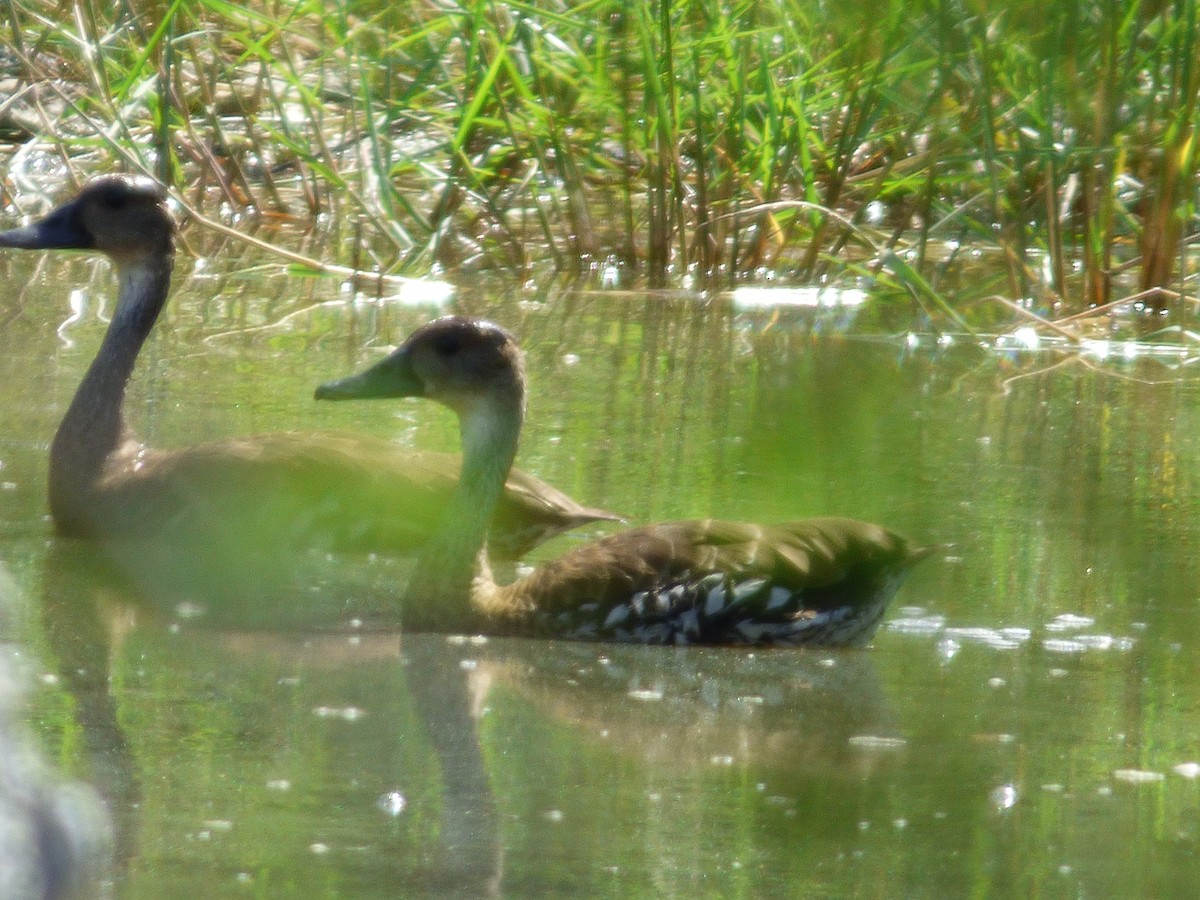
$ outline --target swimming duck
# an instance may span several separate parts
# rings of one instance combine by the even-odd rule
[[[62,535],[107,539],[151,537],[167,540],[217,534],[239,543],[382,552],[408,552],[426,542],[457,482],[460,459],[450,455],[407,451],[381,439],[347,434],[291,432],[249,436],[175,450],[152,450],[135,440],[123,418],[124,394],[139,352],[167,299],[172,274],[176,228],[162,189],[149,180],[109,175],[92,181],[78,195],[30,226],[0,232],[0,246],[24,249],[73,249],[103,252],[115,266],[119,287],[118,304],[99,350],[73,398],[50,446],[49,501],[55,528]],[[535,477],[514,470],[503,488],[490,538],[503,556],[516,557],[550,536],[588,522],[618,518],[606,511],[585,507]]]
[[[772,525],[710,520],[677,521],[624,530],[581,545],[509,585],[498,585],[490,574],[485,543],[488,523],[517,450],[525,409],[525,381],[522,355],[512,335],[497,325],[471,318],[445,317],[419,328],[392,354],[361,373],[317,387],[316,399],[426,397],[448,406],[459,416],[463,454],[460,482],[440,528],[423,551],[405,595],[402,615],[405,627],[415,631],[449,631],[654,643],[863,645],[870,638],[911,565],[931,552],[880,526],[845,518],[815,518]]]

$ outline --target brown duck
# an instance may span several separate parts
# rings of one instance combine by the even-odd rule
[[[291,432],[243,437],[176,450],[151,450],[135,439],[126,426],[122,413],[125,390],[140,350],[166,301],[172,272],[176,229],[162,190],[151,181],[112,176],[94,180],[74,198],[31,226],[0,232],[0,247],[91,250],[105,254],[114,263],[120,288],[117,307],[98,352],[62,420],[51,447],[49,470],[50,509],[59,534],[108,539],[148,537],[187,540],[206,535],[234,536],[237,543],[389,553],[410,551],[427,541],[458,481],[459,458],[451,455],[407,451],[383,440],[349,434]],[[503,556],[515,557],[557,533],[591,521],[618,518],[605,511],[585,507],[532,476],[514,470],[501,489],[490,538]]]
[[[704,520],[673,522],[626,530],[580,546],[510,585],[496,585],[488,566],[485,542],[488,523],[515,455],[524,414],[525,384],[522,356],[511,334],[492,323],[451,316],[423,326],[390,356],[357,375],[320,386],[317,399],[427,397],[452,408],[459,417],[464,451],[460,483],[438,531],[424,550],[404,599],[404,623],[411,630],[456,631],[652,643],[697,643],[859,645],[870,639],[911,565],[931,552],[880,526],[843,518],[815,518],[774,525]]]

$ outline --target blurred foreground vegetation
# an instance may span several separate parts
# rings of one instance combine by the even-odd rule
[[[1133,296],[1151,309],[1184,308],[1195,264],[1199,27],[1195,0],[1012,2],[950,0],[849,5],[816,0],[662,2],[504,3],[177,0],[148,4],[6,0],[0,40],[0,133],[7,213],[37,210],[28,195],[110,171],[144,171],[172,184],[188,210],[235,225],[251,215],[333,237],[318,248],[324,259],[360,268],[420,275],[502,270],[524,280],[556,271],[607,284],[707,288],[751,281],[862,286],[907,292],[936,314],[992,294],[1053,318]]]

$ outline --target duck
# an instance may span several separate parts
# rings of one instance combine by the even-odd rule
[[[821,517],[768,525],[711,519],[666,522],[621,530],[579,545],[511,583],[499,585],[492,575],[486,543],[489,522],[516,454],[525,413],[526,383],[522,353],[512,335],[499,325],[480,319],[449,316],[419,327],[391,354],[356,374],[318,386],[315,398],[329,400],[425,397],[452,409],[459,419],[463,458],[460,480],[439,528],[419,555],[401,601],[402,629],[657,644],[700,644],[862,646],[874,635],[887,606],[914,564],[933,552],[881,526],[848,518]]]
[[[242,436],[184,448],[157,450],[139,441],[124,421],[124,396],[139,353],[166,302],[170,290],[177,228],[164,188],[149,179],[114,175],[93,179],[77,195],[31,225],[0,232],[0,247],[30,250],[81,250],[102,253],[113,263],[119,285],[116,308],[97,353],[75,393],[53,439],[49,459],[49,505],[55,531],[64,536],[108,540],[151,538],[169,543],[218,538],[228,544],[408,555],[429,538],[458,481],[460,460],[454,455],[406,450],[386,440],[344,432],[287,432]],[[619,519],[614,513],[583,505],[532,475],[514,469],[502,488],[490,536],[502,557],[515,559],[558,533],[591,522]]]

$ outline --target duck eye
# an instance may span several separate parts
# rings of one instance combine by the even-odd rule
[[[117,210],[122,208],[125,204],[125,196],[117,193],[107,193],[102,196],[101,201],[102,205],[107,209],[112,210]]]

